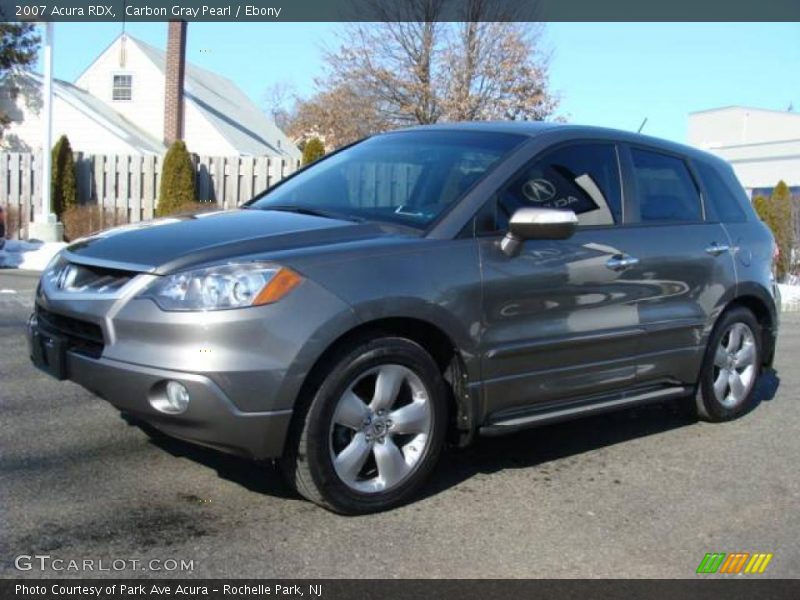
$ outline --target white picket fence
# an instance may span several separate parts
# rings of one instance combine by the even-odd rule
[[[152,218],[157,202],[163,157],[154,155],[84,155],[76,152],[76,172],[79,202],[83,204],[96,203],[107,209],[113,209],[129,223]],[[231,208],[240,205],[287,176],[299,167],[299,163],[278,157],[221,156],[200,156],[195,158],[197,192],[199,201],[212,202],[222,208]],[[37,153],[0,152],[0,204],[18,219],[15,229],[20,237],[27,237],[27,225],[34,213],[41,211],[41,154]]]

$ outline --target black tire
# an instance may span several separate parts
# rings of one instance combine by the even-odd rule
[[[740,305],[727,310],[721,315],[710,336],[695,397],[697,415],[700,419],[712,422],[720,422],[733,419],[750,410],[753,405],[757,380],[760,374],[762,361],[762,333],[758,322],[752,312]],[[740,399],[731,404],[720,401],[714,390],[714,383],[720,375],[720,368],[714,364],[717,350],[731,330],[736,324],[742,324],[752,332],[754,353],[753,362],[754,373],[746,394]],[[732,389],[729,396],[729,402],[733,402]]]
[[[281,469],[288,482],[305,498],[321,506],[342,514],[363,514],[381,511],[400,505],[409,499],[426,479],[435,465],[441,452],[447,428],[447,386],[435,361],[421,346],[407,339],[395,337],[379,337],[350,347],[339,360],[331,361],[320,375],[310,403],[299,400],[296,419],[288,440],[286,452],[280,462]],[[340,478],[334,466],[333,447],[333,425],[334,415],[341,398],[354,384],[382,366],[399,365],[411,370],[427,391],[430,408],[427,413],[429,434],[412,471],[393,488],[382,491],[361,492],[354,489]]]

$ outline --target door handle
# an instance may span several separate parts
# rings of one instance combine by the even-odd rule
[[[730,249],[728,245],[722,245],[715,242],[712,242],[705,250],[706,253],[716,257],[724,253],[729,251]]]
[[[616,271],[620,271],[636,265],[640,262],[638,258],[626,255],[615,255],[607,261],[606,266],[610,269]]]

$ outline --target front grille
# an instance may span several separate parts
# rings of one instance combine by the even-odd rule
[[[115,292],[129,282],[136,273],[120,270],[66,262],[49,276],[58,289],[68,292],[110,294]]]
[[[38,323],[42,329],[64,337],[68,342],[70,349],[94,358],[99,358],[104,348],[104,341],[102,329],[96,324],[51,312],[37,305],[35,310]]]

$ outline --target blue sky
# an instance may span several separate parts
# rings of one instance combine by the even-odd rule
[[[572,122],[636,130],[646,116],[645,133],[685,142],[688,112],[727,105],[746,105],[782,110],[792,103],[800,112],[800,23],[693,24],[681,23],[547,23],[543,43],[552,54],[550,87],[562,97],[559,113]],[[313,79],[321,73],[324,44],[335,45],[339,23],[190,23],[186,58],[198,65],[224,74],[235,81],[251,98],[262,104],[265,89],[277,82],[290,82],[300,95],[313,92]],[[122,31],[120,23],[60,23],[55,25],[55,76],[71,81]],[[165,47],[166,23],[128,23],[127,32],[157,46]]]

